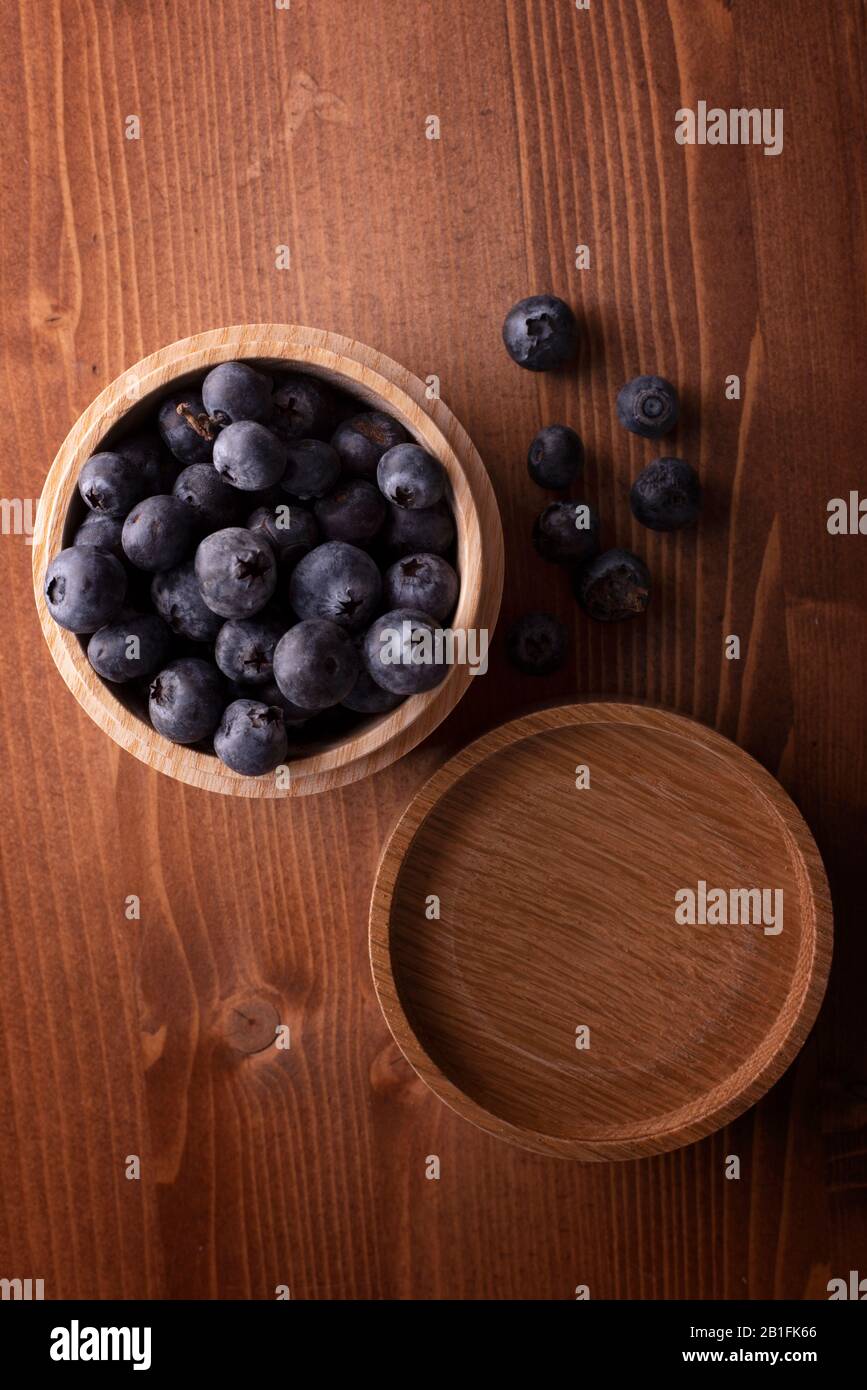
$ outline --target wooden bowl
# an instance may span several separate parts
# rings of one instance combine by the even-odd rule
[[[425,386],[404,368],[365,345],[327,332],[293,325],[248,325],[216,330],[181,340],[143,359],[108,386],[86,410],[64,441],[47,477],[39,506],[33,544],[33,568],[36,602],[45,638],[61,675],[87,713],[118,744],[150,766],[191,785],[233,795],[270,798],[316,792],[348,783],[385,767],[418,744],[448,715],[472,679],[469,667],[454,665],[438,688],[407,700],[392,713],[366,721],[341,740],[317,746],[290,761],[289,786],[281,786],[274,777],[250,778],[233,773],[213,755],[173,744],[161,737],[124,699],[123,688],[106,685],[90,667],[80,638],[56,625],[48,614],[43,595],[45,571],[53,556],[70,542],[84,511],[77,492],[77,478],[85,459],[130,428],[141,427],[162,394],[201,379],[215,363],[243,358],[267,368],[297,369],[317,376],[397,418],[414,438],[438,458],[446,469],[457,532],[457,562],[462,584],[452,627],[492,629],[499,609],[503,574],[503,544],[499,513],[487,473],[466,432],[440,399],[428,399]]]
[[[410,803],[384,850],[372,899],[370,933],[371,964],[380,1004],[397,1043],[420,1076],[448,1106],[493,1135],[537,1152],[585,1160],[626,1159],[655,1154],[695,1141],[733,1119],[766,1091],[800,1049],[820,1005],[830,961],[833,917],[818,849],[796,807],[769,773],[723,736],[670,712],[630,704],[590,703],[547,709],[506,724],[467,747],[438,771]],[[689,902],[675,893],[692,890],[700,918],[700,883],[725,890],[728,924],[682,923]],[[731,899],[731,889],[782,889],[781,932],[771,896],[758,925],[733,924],[755,900]]]

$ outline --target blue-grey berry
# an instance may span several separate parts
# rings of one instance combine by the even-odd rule
[[[369,545],[382,527],[387,511],[387,505],[382,495],[372,483],[360,478],[349,478],[325,497],[317,501],[314,509],[317,522],[324,538],[331,541],[341,541],[362,547]]]
[[[218,427],[207,414],[200,393],[194,389],[171,395],[162,402],[158,414],[158,427],[164,442],[174,456],[184,465],[209,461],[212,457],[214,442],[218,433]]]
[[[616,407],[619,420],[630,431],[640,436],[653,439],[658,438],[670,431],[677,422],[679,415],[679,398],[675,387],[666,379],[651,375],[644,375],[635,378],[622,387],[617,398]]]
[[[202,540],[195,554],[195,571],[204,601],[216,613],[227,618],[250,616],[262,609],[275,592],[277,574],[276,560],[273,549],[261,533],[238,527],[230,527],[213,533]]]
[[[528,370],[543,371],[557,368],[574,358],[577,352],[579,335],[577,322],[571,308],[561,299],[549,294],[543,294],[522,299],[512,306],[504,322],[502,332],[503,342],[512,360]]]
[[[433,507],[416,510],[391,505],[379,538],[394,558],[421,552],[442,554],[449,550],[455,539],[455,528],[452,513],[445,502],[441,501]]]
[[[408,440],[407,431],[393,418],[380,411],[372,410],[354,415],[340,424],[332,437],[331,443],[340,457],[343,468],[350,475],[366,478],[371,481],[375,479],[379,460],[386,451],[398,444]]]
[[[454,568],[440,554],[416,553],[398,560],[386,573],[383,583],[383,600],[389,609],[406,608],[427,613],[444,623],[450,618],[458,598],[459,580]]]
[[[360,629],[367,626],[377,609],[381,592],[381,577],[377,566],[366,552],[344,542],[325,542],[302,558],[292,572],[289,588],[289,600],[292,608],[299,618],[325,618],[349,629]]]
[[[320,538],[319,527],[313,514],[303,506],[285,497],[274,505],[257,507],[247,518],[246,526],[249,530],[262,533],[279,555],[287,551],[295,553],[298,560],[318,543]]]
[[[87,649],[88,661],[102,678],[113,683],[125,683],[136,678],[150,675],[167,660],[171,644],[171,635],[163,620],[154,613],[130,613],[122,615],[97,630],[90,638]]]
[[[49,565],[46,572],[44,590],[47,607],[51,616],[62,628],[78,633],[92,633],[115,617],[123,606],[127,588],[127,577],[123,565],[114,555],[93,546],[72,546],[60,552]]]
[[[534,545],[542,558],[553,563],[569,564],[582,563],[599,550],[599,517],[593,508],[579,501],[557,501],[548,505],[537,518],[533,532]]]
[[[213,456],[214,466],[225,482],[240,490],[249,492],[267,488],[279,482],[284,474],[286,463],[285,446],[270,429],[254,421],[240,421],[229,425],[221,431],[214,445]]]
[[[122,542],[125,555],[133,565],[140,569],[154,572],[172,569],[186,559],[193,545],[194,521],[192,512],[179,498],[166,494],[147,497],[133,507],[123,524]]]
[[[211,463],[199,463],[187,466],[177,476],[172,491],[192,511],[195,524],[201,530],[213,530],[227,527],[236,523],[247,500],[238,491],[224,482]]]
[[[247,363],[234,361],[221,363],[210,370],[202,384],[202,398],[204,406],[210,417],[222,426],[238,421],[257,421],[263,418],[270,407],[271,393],[271,380]]]
[[[540,612],[530,612],[518,619],[508,630],[506,638],[506,650],[510,661],[523,673],[535,675],[548,675],[561,668],[565,661],[567,650],[567,634],[565,626],[551,614]]]
[[[150,686],[148,708],[151,721],[157,732],[177,743],[194,744],[210,737],[219,724],[226,701],[225,683],[219,671],[211,662],[195,657],[184,657],[174,661],[160,671]]]
[[[128,459],[115,452],[101,452],[90,457],[83,466],[79,475],[78,486],[81,497],[91,511],[117,518],[124,518],[133,506],[148,493],[148,485],[139,468]]]
[[[231,619],[224,623],[216,639],[214,654],[217,667],[231,680],[257,686],[266,686],[273,678],[273,661],[275,648],[287,625],[273,613],[265,612],[249,618]]]
[[[332,490],[337,484],[341,470],[341,462],[336,450],[327,442],[317,439],[297,439],[286,444],[286,468],[280,485],[285,492],[303,501],[320,498]]]
[[[553,490],[566,489],[579,478],[583,470],[584,454],[583,444],[578,434],[571,427],[555,424],[543,428],[534,438],[528,452],[528,470],[531,478],[541,487]]]
[[[270,413],[268,417],[269,427],[285,442],[298,439],[306,439],[326,432],[331,424],[333,409],[332,394],[327,386],[311,376],[298,373],[282,373],[275,376]]]
[[[442,499],[445,491],[446,477],[444,468],[437,458],[415,443],[403,443],[393,447],[384,454],[377,465],[377,484],[382,494],[395,506],[414,510],[432,507]]]
[[[633,483],[630,494],[630,506],[635,517],[642,525],[657,531],[674,531],[693,524],[700,514],[702,492],[698,474],[686,460],[675,458],[660,458],[646,466]]]
[[[193,641],[209,643],[214,641],[223,623],[224,619],[205,604],[195,573],[193,561],[188,561],[172,570],[155,574],[151,584],[151,597],[156,611],[175,634]]]
[[[623,549],[613,548],[603,552],[575,571],[574,582],[575,593],[582,608],[594,620],[606,622],[619,621],[640,615],[646,610],[650,599],[651,579],[646,565],[639,557]]]
[[[289,748],[283,713],[278,707],[242,697],[227,706],[214,736],[214,751],[224,764],[237,773],[248,776],[262,776],[284,763]]]
[[[110,552],[119,559],[123,558],[122,541],[122,533],[123,523],[121,519],[104,513],[89,511],[75,534],[73,542],[75,546],[94,546]]]
[[[436,635],[440,630],[436,619],[430,615],[409,609],[396,609],[382,615],[375,620],[365,636],[362,651],[365,666],[374,681],[388,691],[401,696],[428,691],[440,683],[448,672],[447,649]]]
[[[288,630],[278,642],[273,661],[274,676],[279,688],[286,698],[302,708],[320,710],[337,704],[347,696],[355,683],[360,665],[358,652],[349,634],[335,623],[324,619],[315,618],[301,621]]]

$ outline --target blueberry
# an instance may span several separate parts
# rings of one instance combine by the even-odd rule
[[[347,542],[360,546],[365,546],[371,543],[381,528],[386,517],[387,505],[381,494],[373,484],[361,478],[350,478],[335,489],[332,493],[316,502],[314,511],[322,533],[326,540]]]
[[[120,454],[113,451],[94,454],[83,466],[78,479],[78,486],[81,497],[91,511],[122,519],[135,504],[146,495],[148,488],[140,469]]]
[[[301,619],[326,618],[346,628],[362,629],[370,622],[378,606],[381,592],[381,578],[377,566],[366,552],[344,542],[327,542],[313,550],[298,563],[291,576],[289,596],[292,609]]]
[[[216,365],[203,380],[201,392],[204,407],[210,417],[221,427],[236,421],[257,421],[263,418],[270,406],[271,394],[271,383],[269,378],[244,362],[227,362]]]
[[[412,510],[391,505],[381,535],[386,548],[396,557],[421,552],[442,554],[448,550],[454,541],[455,533],[454,521],[451,512],[445,502],[442,501],[431,508]]]
[[[273,660],[275,647],[286,629],[286,624],[270,613],[263,613],[250,618],[228,620],[222,627],[217,637],[214,654],[217,666],[231,680],[257,686],[264,686],[273,679]]]
[[[229,685],[234,699],[253,698],[268,706],[275,706],[281,710],[287,728],[296,729],[311,719],[316,712],[296,705],[282,694],[275,681],[272,679],[264,685],[252,686],[248,683],[233,682]]]
[[[403,696],[430,690],[441,682],[448,670],[445,651],[438,647],[435,636],[438,627],[436,618],[416,610],[401,608],[387,612],[376,619],[365,636],[362,651],[365,666],[375,683],[392,693]]]
[[[171,491],[178,472],[178,462],[166,450],[158,434],[153,431],[145,430],[129,436],[113,446],[114,452],[118,453],[135,467],[142,477],[146,490],[143,496]]]
[[[163,401],[158,413],[158,427],[164,442],[174,456],[184,465],[200,462],[206,462],[211,459],[218,428],[207,414],[200,394],[196,391],[188,391],[178,394],[174,394]]]
[[[548,505],[537,518],[533,532],[534,545],[542,558],[555,563],[581,563],[597,553],[599,548],[599,519],[594,509],[578,501],[557,501]]]
[[[301,620],[281,637],[274,654],[274,677],[283,695],[297,706],[311,710],[320,710],[339,703],[348,695],[355,683],[360,665],[359,655],[351,638],[346,631],[335,623],[321,618]]]
[[[685,460],[674,458],[661,458],[647,465],[633,483],[630,494],[630,506],[635,517],[642,525],[657,531],[673,531],[695,523],[700,513],[702,492],[699,478],[694,468]]]
[[[172,489],[173,495],[183,502],[192,510],[195,522],[201,529],[210,530],[224,528],[237,522],[244,499],[240,498],[237,490],[225,484],[211,463],[200,463],[187,466],[179,473]]]
[[[583,444],[578,434],[568,426],[554,424],[546,427],[539,431],[530,446],[528,454],[528,469],[531,479],[541,487],[554,490],[565,489],[578,479],[583,470],[584,456]]]
[[[379,411],[367,411],[353,416],[341,423],[330,441],[340,457],[343,468],[349,474],[375,480],[379,460],[390,448],[409,439],[406,430],[393,418]]]
[[[95,546],[111,553],[121,560],[123,554],[121,541],[123,524],[120,519],[101,512],[89,512],[76,531],[73,542],[75,546]]]
[[[279,482],[284,474],[286,463],[285,447],[273,432],[263,425],[253,421],[240,421],[223,428],[213,448],[213,464],[225,482],[240,490],[249,492],[269,487]]]
[[[122,564],[115,556],[94,546],[74,546],[63,550],[53,559],[46,571],[44,592],[49,613],[60,626],[77,633],[92,633],[113,619],[120,611],[126,595],[127,578]]]
[[[618,621],[642,614],[647,607],[650,597],[650,574],[644,562],[632,553],[622,549],[609,549],[590,560],[574,574],[575,593],[581,606],[590,617],[600,621]]]
[[[578,325],[572,310],[563,300],[548,294],[521,299],[510,310],[503,324],[502,335],[505,346],[511,358],[519,365],[530,370],[543,371],[559,367],[576,356],[578,345]]]
[[[195,557],[195,572],[205,603],[215,612],[226,618],[250,616],[264,607],[274,592],[277,575],[276,561],[273,550],[261,533],[238,527],[230,527],[212,533],[199,544]]]
[[[438,554],[415,553],[398,560],[385,574],[383,585],[383,599],[390,609],[407,608],[428,613],[442,622],[447,621],[453,612],[459,592],[459,579],[453,567]]]
[[[228,705],[214,736],[214,750],[223,763],[237,773],[248,776],[260,776],[272,771],[286,760],[288,748],[286,727],[281,709],[250,699],[241,698]]]
[[[640,436],[652,439],[659,438],[673,428],[679,416],[679,399],[675,387],[665,379],[651,375],[638,376],[622,387],[617,397],[616,407],[619,420],[630,431]]]
[[[195,573],[193,561],[188,561],[174,569],[154,576],[151,586],[151,596],[155,609],[175,634],[195,642],[214,642],[224,620],[205,604]]]
[[[159,733],[177,743],[192,744],[210,737],[219,724],[225,704],[225,684],[219,671],[211,662],[195,657],[178,658],[161,670],[149,687],[149,712],[152,724]]]
[[[403,702],[404,696],[387,690],[375,682],[365,667],[362,667],[354,684],[348,695],[341,702],[343,707],[356,713],[370,715],[389,712]]]
[[[331,491],[338,481],[341,469],[340,457],[330,444],[317,439],[298,439],[286,445],[287,463],[281,486],[285,492],[302,500],[316,499]]]
[[[164,494],[146,498],[133,507],[123,525],[122,542],[125,555],[136,568],[156,572],[174,568],[186,558],[192,546],[194,527],[194,520],[191,511],[179,498]]]
[[[390,502],[399,507],[413,509],[429,508],[439,502],[444,495],[446,478],[442,464],[432,455],[415,443],[405,443],[394,446],[383,455],[378,464],[376,476],[379,489]]]
[[[276,376],[271,405],[271,412],[268,418],[270,428],[285,442],[305,438],[325,432],[330,425],[332,414],[332,397],[327,387],[314,378],[296,373],[287,373]]]
[[[123,683],[136,678],[150,675],[167,660],[171,644],[171,635],[163,621],[154,613],[130,613],[122,615],[97,630],[89,640],[87,654],[91,665],[103,679],[116,683]]]
[[[296,503],[292,503],[285,497],[274,506],[261,506],[251,513],[246,524],[248,529],[262,533],[281,557],[283,552],[292,552],[298,560],[319,542],[319,528],[315,517],[304,507]]]
[[[567,648],[567,635],[565,626],[552,615],[542,612],[530,612],[519,619],[511,626],[506,637],[506,651],[511,662],[524,673],[536,675],[548,675],[559,669],[564,664]]]

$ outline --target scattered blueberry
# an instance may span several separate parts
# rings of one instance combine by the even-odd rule
[[[375,683],[392,693],[402,696],[430,690],[442,681],[448,670],[444,649],[436,642],[437,620],[430,615],[411,609],[402,608],[389,611],[376,619],[365,636],[362,651],[365,666]]]
[[[251,616],[265,606],[275,590],[277,573],[274,551],[261,533],[238,527],[231,527],[209,534],[198,546],[195,557],[195,572],[205,603],[215,612],[226,618]]]
[[[249,776],[260,776],[272,771],[284,762],[288,751],[287,733],[282,709],[255,700],[241,698],[227,706],[214,736],[214,750],[223,763],[238,774]]]
[[[318,439],[300,439],[288,443],[286,447],[287,462],[281,485],[284,491],[303,501],[319,498],[331,491],[339,479],[341,468],[340,457],[331,445]]]
[[[697,521],[701,508],[702,489],[698,475],[693,467],[685,460],[674,458],[660,458],[646,466],[633,483],[630,494],[630,506],[635,517],[642,525],[657,531],[671,531],[683,528]]]
[[[421,552],[442,554],[449,550],[455,538],[455,529],[452,514],[444,501],[431,508],[413,510],[391,505],[380,536],[386,547],[395,557]]]
[[[319,542],[319,528],[315,517],[306,508],[283,497],[276,505],[258,507],[247,519],[247,528],[255,532],[261,532],[282,558],[282,552],[293,552],[298,560]]]
[[[113,452],[102,452],[94,455],[83,465],[78,481],[79,492],[86,505],[91,511],[117,518],[124,518],[132,507],[147,494],[148,486],[140,470],[121,454]]]
[[[101,512],[88,512],[84,520],[76,531],[73,542],[74,546],[95,546],[111,553],[121,560],[123,554],[121,541],[123,524],[120,519]]]
[[[219,724],[226,701],[225,684],[219,671],[211,662],[195,657],[184,657],[174,661],[160,671],[150,686],[148,707],[152,724],[159,733],[177,743],[192,744],[210,737]]]
[[[122,539],[124,553],[133,565],[147,571],[161,571],[174,568],[188,555],[192,542],[194,530],[194,518],[189,508],[178,497],[164,494],[146,498],[133,507],[123,524]]]
[[[325,542],[301,559],[291,575],[289,596],[292,609],[302,619],[321,618],[328,619],[348,629],[359,629],[368,625],[377,609],[381,592],[381,578],[377,566],[365,551],[344,542]]]
[[[519,619],[511,626],[506,637],[506,651],[511,662],[525,674],[548,675],[561,668],[565,660],[567,649],[567,635],[565,626],[552,615],[542,612],[530,612]]]
[[[574,579],[575,592],[581,606],[590,617],[605,622],[618,621],[639,615],[647,608],[650,598],[651,579],[647,567],[641,559],[629,551],[615,548],[603,552],[577,570]]]
[[[398,560],[386,573],[383,583],[383,600],[390,609],[407,608],[427,613],[442,622],[449,620],[456,604],[459,590],[459,580],[454,568],[438,554],[415,553]]]
[[[419,509],[432,507],[442,499],[445,491],[445,472],[441,463],[435,457],[415,443],[397,444],[384,454],[377,465],[376,480],[381,493],[393,504],[402,508]]]
[[[316,502],[314,511],[322,533],[326,540],[347,542],[359,546],[365,546],[371,543],[383,525],[387,511],[387,505],[382,495],[372,483],[360,478],[350,478],[325,497]]]
[[[349,634],[334,622],[319,618],[301,620],[281,637],[274,654],[274,676],[279,688],[286,698],[302,708],[320,710],[339,703],[348,695],[355,683],[360,665],[358,652]]]
[[[170,632],[160,617],[153,613],[126,613],[98,629],[90,638],[87,649],[88,661],[102,678],[114,683],[123,683],[136,678],[150,675],[167,660],[171,643]]]
[[[61,551],[47,567],[44,590],[49,613],[60,626],[77,633],[92,633],[113,619],[120,611],[126,595],[127,579],[122,563],[113,555],[94,546],[73,546]]]
[[[286,461],[285,446],[270,429],[254,421],[238,421],[222,429],[213,447],[213,465],[225,482],[243,491],[254,491],[272,486],[280,481],[285,471]]]
[[[517,364],[530,370],[543,371],[559,367],[576,356],[578,345],[578,325],[572,310],[563,300],[548,294],[521,299],[510,310],[503,324],[502,337],[508,353]]]
[[[176,635],[197,642],[214,642],[224,620],[205,604],[195,573],[193,561],[188,561],[174,569],[155,575],[151,584],[151,597],[157,612]]]
[[[224,528],[237,522],[243,501],[236,490],[225,483],[216,471],[212,463],[200,463],[187,466],[178,474],[172,490],[174,495],[187,505],[193,512],[196,525],[202,529],[211,530]]]
[[[542,558],[551,562],[567,564],[583,562],[599,551],[599,519],[594,509],[587,504],[576,501],[557,501],[548,505],[536,520],[533,531],[534,545]]]
[[[184,464],[210,461],[218,431],[217,427],[207,414],[200,394],[196,390],[169,396],[161,405],[158,415],[158,424],[161,436],[174,457]]]
[[[566,489],[579,478],[583,470],[584,456],[583,444],[578,434],[568,426],[554,424],[541,429],[531,443],[528,454],[528,470],[531,478],[541,487],[553,490]]]
[[[214,655],[217,666],[231,680],[257,686],[264,686],[273,679],[273,659],[276,646],[285,630],[285,624],[273,614],[264,613],[242,619],[231,619],[224,623],[216,639]]]
[[[382,455],[396,445],[406,441],[408,437],[404,428],[393,418],[379,411],[367,411],[353,416],[341,423],[330,441],[340,457],[342,465],[347,473],[372,480],[376,479],[377,467]]]
[[[670,431],[677,422],[679,414],[679,398],[675,387],[665,379],[651,375],[638,376],[622,387],[617,397],[616,407],[619,420],[628,430],[642,437],[653,439],[658,438]]]
[[[224,362],[214,367],[203,380],[201,392],[204,408],[212,419],[221,427],[236,421],[258,421],[264,417],[269,408],[271,399],[271,382],[267,377],[244,362]]]
[[[296,373],[286,373],[276,376],[272,399],[272,407],[268,420],[270,428],[285,442],[297,439],[302,439],[325,432],[330,424],[332,412],[331,394],[327,387],[314,378]]]

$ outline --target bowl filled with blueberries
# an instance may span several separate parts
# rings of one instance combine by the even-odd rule
[[[456,634],[491,632],[499,609],[503,575],[502,529],[489,478],[468,436],[443,401],[403,367],[362,344],[319,330],[289,325],[248,325],[198,334],[154,353],[113,381],[82,415],[59,450],[40,499],[33,545],[34,585],[41,626],[58,669],[83,708],[118,744],[161,772],[202,788],[249,797],[278,797],[324,790],[372,773],[409,751],[449,713],[469,685],[473,669]]]

